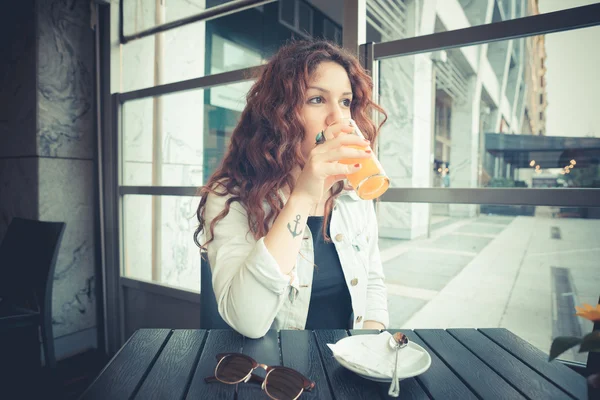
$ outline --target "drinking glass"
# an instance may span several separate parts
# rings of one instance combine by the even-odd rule
[[[354,189],[360,198],[366,200],[372,200],[382,195],[389,187],[389,180],[380,163],[372,151],[370,158],[352,159],[348,159],[340,160],[339,163],[353,165],[359,163],[363,166],[357,172],[347,175],[347,180]],[[344,118],[335,122],[341,122],[354,128],[351,133],[365,139],[355,121],[350,118]],[[372,150],[370,146],[354,146],[348,146],[359,149]]]

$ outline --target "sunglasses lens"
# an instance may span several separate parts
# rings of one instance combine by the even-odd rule
[[[216,378],[225,383],[235,383],[239,382],[249,374],[253,367],[252,361],[245,357],[237,355],[229,355],[223,358],[219,364],[215,374]]]
[[[293,400],[300,394],[303,388],[303,384],[304,380],[300,374],[292,370],[280,368],[275,368],[268,374],[265,388],[266,392],[273,398],[279,400]]]

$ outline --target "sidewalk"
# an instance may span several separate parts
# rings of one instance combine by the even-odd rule
[[[482,216],[474,219],[466,219],[445,227],[430,239],[410,241],[381,250],[390,300],[390,318],[393,327],[406,328],[505,327],[544,351],[548,352],[553,337],[570,332],[591,332],[592,324],[574,315],[572,304],[579,305],[585,302],[596,305],[600,291],[600,250],[600,220],[547,218],[543,216],[525,217]],[[585,362],[586,356],[572,352],[563,358]],[[560,239],[552,238],[552,232],[560,232]]]

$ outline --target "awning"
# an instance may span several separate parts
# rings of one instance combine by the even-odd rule
[[[568,165],[574,159],[578,168],[600,163],[600,138],[586,137],[571,137],[543,136],[511,134],[485,133],[485,150],[496,157],[503,156],[504,160],[516,168],[531,168],[530,162],[533,161],[542,168],[562,168]]]

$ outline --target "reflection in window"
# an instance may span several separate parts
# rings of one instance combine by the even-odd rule
[[[334,42],[338,44],[338,45],[342,45],[342,30],[332,21],[328,19],[324,19],[323,32],[323,38]]]
[[[294,32],[304,37],[308,38],[313,35],[313,8],[308,4],[300,0],[282,0],[278,2],[279,6],[279,22]]]

